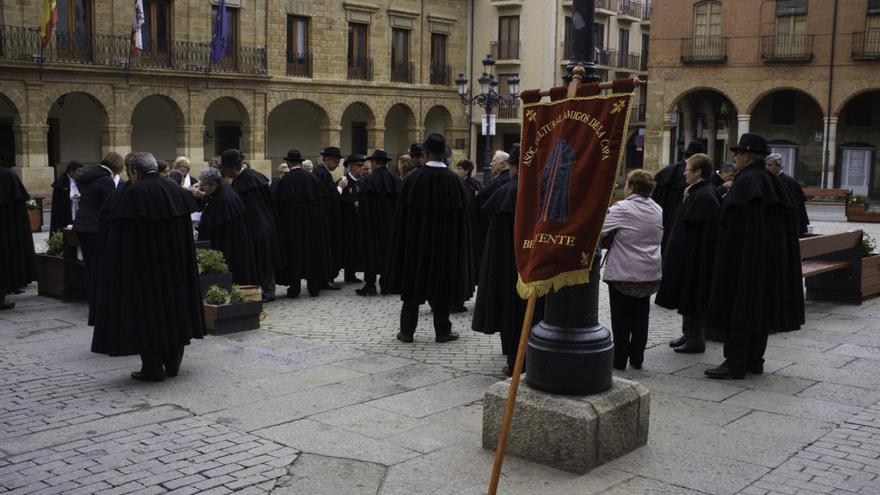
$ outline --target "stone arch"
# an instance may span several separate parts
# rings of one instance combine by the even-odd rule
[[[23,142],[20,125],[21,125],[21,113],[14,101],[4,94],[0,92],[0,160],[8,166],[22,166],[21,159]]]
[[[303,98],[293,98],[278,103],[268,112],[266,132],[266,158],[272,161],[272,166],[279,165],[289,148],[297,148],[304,157],[318,163],[322,149],[330,145],[327,141],[327,129],[330,124],[330,118],[323,106],[311,100]]]
[[[760,103],[767,97],[775,93],[786,91],[792,91],[802,95],[810,99],[823,113],[827,113],[826,109],[821,102],[822,100],[821,95],[814,94],[809,90],[791,86],[783,86],[779,87],[771,87],[764,90],[757,94],[749,105],[747,113],[749,114],[753,114]]]
[[[446,135],[453,124],[452,113],[445,105],[438,104],[431,107],[425,115],[424,120],[424,132],[426,135],[433,132],[437,132]]]
[[[369,148],[374,147],[376,142],[375,129],[375,114],[368,104],[359,101],[355,101],[348,104],[342,114],[340,120],[340,125],[342,130],[340,146],[344,153],[367,153]]]
[[[732,106],[733,113],[739,113],[739,110],[733,98],[725,91],[714,87],[706,86],[699,86],[690,88],[684,91],[674,98],[667,107],[666,113],[672,113],[675,111],[675,107],[681,103],[688,96],[702,91],[715,93],[725,98]]]
[[[723,162],[727,154],[727,147],[737,139],[737,120],[738,108],[735,102],[724,91],[711,87],[696,87],[683,92],[671,103],[668,113],[678,113],[678,123],[671,138],[670,149],[675,150],[676,157],[680,157],[686,147],[693,141],[698,141],[706,147],[707,153],[713,161],[719,163]]]
[[[48,124],[48,153],[50,166],[58,167],[71,160],[79,160],[92,165],[99,162],[103,154],[111,150],[110,113],[99,98],[91,93],[82,91],[72,91],[61,94],[53,100],[46,98],[47,107],[45,117]]]
[[[244,103],[236,97],[219,95],[212,99],[204,108],[202,122],[204,126],[204,159],[208,160],[211,156],[216,156],[226,149],[233,148],[238,148],[248,157],[252,154],[250,138],[251,120],[251,114]]]
[[[174,99],[163,94],[154,93],[146,96],[141,99],[133,106],[130,117],[131,133],[131,146],[133,151],[147,151],[159,158],[171,162],[176,156],[185,155],[185,135],[184,131],[185,121],[183,110]]]
[[[105,115],[107,124],[111,123],[110,117],[115,115],[115,107],[112,89],[108,86],[92,85],[62,84],[48,86],[43,90],[41,98],[38,99],[38,103],[34,108],[29,109],[34,122],[43,122],[43,120],[57,100],[63,96],[76,93],[85,95],[99,106]]]
[[[844,110],[847,105],[855,99],[865,94],[875,92],[880,92],[880,87],[867,87],[855,91],[847,96],[835,109],[833,116],[840,116]]]
[[[405,103],[394,103],[386,112],[384,123],[385,132],[384,139],[384,146],[387,151],[395,161],[402,154],[407,152],[409,144],[419,139],[415,113],[409,105]]]

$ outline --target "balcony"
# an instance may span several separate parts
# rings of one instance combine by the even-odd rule
[[[312,78],[312,54],[299,54],[293,57],[289,57],[287,63],[287,75],[293,77],[308,78]]]
[[[519,109],[519,105],[518,101],[511,103],[500,102],[497,112],[497,119],[518,119],[519,115],[518,111]]]
[[[875,29],[864,32],[859,32],[853,33],[853,39],[852,56],[853,60],[880,60],[880,30]]]
[[[490,42],[490,52],[496,61],[507,60],[518,60],[520,56],[520,41],[504,40],[500,40],[498,41]]]
[[[451,74],[451,67],[448,65],[444,65],[440,66],[430,66],[430,84],[435,85],[449,85],[452,83]]]
[[[611,16],[616,15],[618,9],[617,0],[595,0],[595,14],[598,16]]]
[[[631,53],[620,52],[618,54],[617,67],[628,69],[632,71],[639,71],[641,66],[640,62],[641,58],[639,54],[635,53]]]
[[[373,81],[373,60],[370,58],[357,58],[348,60],[348,80],[358,80]]]
[[[652,6],[652,1],[648,0],[646,4],[643,7],[642,18],[642,22],[646,24],[650,24],[653,7]]]
[[[805,34],[786,35],[785,33],[762,37],[762,60],[766,63],[787,63],[810,62],[813,58],[813,35]]]
[[[618,21],[623,21],[640,22],[643,17],[643,6],[641,2],[630,0],[620,0],[618,11],[619,14]]]
[[[617,53],[615,50],[611,50],[602,48],[596,48],[594,52],[595,53],[594,60],[595,63],[600,66],[613,67],[618,60]]]
[[[391,81],[401,83],[414,83],[414,63],[411,61],[402,61],[404,62],[393,63],[391,67]]]
[[[727,62],[726,45],[726,39],[719,36],[703,36],[699,37],[691,38],[681,40],[681,62],[684,64],[722,64]]]
[[[40,63],[51,63],[137,69],[164,69],[191,72],[206,72],[209,68],[213,72],[225,72],[254,75],[267,75],[266,48],[241,47],[228,49],[226,56],[217,63],[210,63],[211,43],[174,40],[166,50],[144,51],[134,58],[129,55],[131,41],[129,36],[105,35],[101,34],[88,37],[69,36],[62,32],[56,34],[45,48],[41,47],[38,28],[0,25],[0,60]]]

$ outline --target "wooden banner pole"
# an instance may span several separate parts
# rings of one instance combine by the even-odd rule
[[[521,332],[513,373],[497,446],[488,494],[495,495],[498,486],[507,438],[513,413],[527,345],[536,303],[537,296],[533,295],[528,299],[527,306]]]

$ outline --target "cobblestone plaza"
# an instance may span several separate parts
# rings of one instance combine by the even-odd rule
[[[17,309],[0,314],[0,493],[203,493],[358,494],[485,493],[494,453],[480,446],[482,399],[487,386],[502,378],[499,339],[469,331],[471,312],[452,316],[463,339],[450,344],[434,344],[427,309],[423,310],[414,345],[396,342],[399,302],[393,297],[357,298],[350,283],[342,291],[271,303],[260,330],[196,341],[188,347],[180,376],[158,384],[134,383],[128,374],[139,366],[138,358],[109,358],[90,353],[91,329],[85,325],[86,307],[36,296],[33,288],[15,298]],[[678,333],[679,316],[653,306],[649,347],[643,370],[621,373],[651,389],[651,420],[649,445],[580,477],[509,457],[505,463],[500,493],[727,494],[880,494],[880,362],[879,299],[855,306],[808,302],[806,326],[800,331],[771,336],[764,375],[724,384],[703,379],[703,370],[721,361],[721,345],[712,343],[705,355],[675,355],[664,343]],[[818,232],[836,232],[856,227],[838,222],[816,222]],[[603,287],[599,319],[609,324],[606,292]],[[834,218],[816,210],[814,218]]]

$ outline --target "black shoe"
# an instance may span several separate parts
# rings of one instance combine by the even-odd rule
[[[276,299],[275,295],[268,296],[264,295],[263,294],[261,301],[261,302],[265,304],[270,302],[274,302]]]
[[[318,297],[320,294],[320,290],[315,290],[309,289],[308,292],[311,297]]]
[[[329,282],[324,288],[324,290],[341,290],[341,287],[337,285],[333,282]]]
[[[632,362],[631,360],[630,365],[633,369],[640,370],[642,369],[642,362]]]
[[[439,335],[435,337],[435,342],[442,343],[454,341],[459,339],[459,334],[455,332],[450,332],[444,335]]]
[[[763,363],[755,363],[747,365],[746,370],[748,373],[755,374],[759,374],[757,375],[763,374],[764,370],[763,367]]]
[[[683,345],[687,342],[687,338],[683,336],[669,342],[669,346],[675,348],[673,347],[678,347]]]
[[[620,371],[624,371],[626,368],[626,364],[625,360],[622,364],[620,363],[615,361],[613,364],[613,368],[616,370]]]
[[[362,296],[372,296],[377,295],[377,290],[375,286],[364,286],[364,287],[355,291],[356,294]]]
[[[164,381],[165,377],[163,376],[152,376],[143,374],[141,371],[131,372],[131,377],[136,380],[140,381],[155,382],[160,382]]]
[[[12,302],[8,302],[4,301],[0,304],[0,310],[10,310],[14,308],[16,303]]]
[[[291,291],[293,290],[288,289],[286,293],[287,297],[290,298],[298,298],[300,294],[300,291]]]
[[[705,346],[699,346],[689,341],[682,345],[677,347],[673,348],[674,352],[678,353],[691,354],[705,353]]]
[[[513,373],[513,369],[507,365],[504,365],[501,370],[504,375],[508,377],[512,377]]]
[[[363,281],[362,280],[355,277],[353,278],[349,278],[347,277],[343,280],[347,283],[363,283]]]
[[[401,341],[405,343],[413,343],[414,340],[412,335],[406,335],[400,332],[396,335],[397,340]]]
[[[184,352],[184,348],[179,348],[181,349],[166,352],[163,357],[163,363],[166,377],[171,378],[176,377],[179,373],[180,368]]]
[[[467,312],[467,308],[463,305],[461,307],[455,308],[450,309],[449,313],[452,314],[460,313],[464,313]]]
[[[743,379],[745,376],[745,370],[734,368],[727,360],[718,367],[705,370],[704,374],[709,378],[716,379]]]

